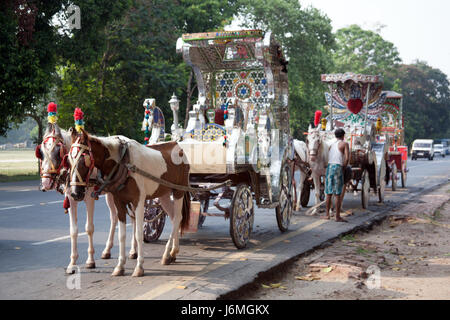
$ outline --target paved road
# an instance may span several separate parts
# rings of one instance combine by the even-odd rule
[[[236,250],[229,236],[229,223],[223,219],[208,217],[202,229],[197,234],[187,235],[181,240],[181,250],[176,264],[162,267],[159,263],[171,226],[167,223],[163,234],[157,243],[145,245],[145,277],[137,279],[130,277],[136,261],[127,261],[125,277],[113,279],[110,275],[117,261],[118,252],[117,239],[110,260],[99,260],[109,229],[109,214],[103,197],[97,202],[94,222],[96,231],[94,236],[97,270],[87,270],[82,267],[87,257],[87,236],[82,234],[79,238],[79,258],[81,290],[69,290],[66,282],[74,280],[64,275],[64,269],[68,263],[70,254],[69,221],[62,208],[63,197],[55,192],[37,192],[38,182],[0,183],[0,299],[131,299],[135,298],[158,299],[213,299],[250,281],[258,274],[300,253],[304,252],[361,223],[381,210],[389,209],[427,188],[447,181],[450,177],[450,159],[446,158],[432,161],[409,161],[408,188],[393,193],[388,190],[385,205],[377,205],[377,197],[372,195],[369,211],[356,210],[360,207],[360,196],[347,195],[344,205],[345,209],[356,209],[348,225],[322,221],[315,217],[308,217],[301,212],[294,215],[290,231],[282,235],[277,228],[274,210],[256,210],[255,228],[249,248],[243,251]],[[85,207],[83,203],[79,207],[79,231],[84,233]],[[129,245],[130,231],[127,227],[127,246]]]

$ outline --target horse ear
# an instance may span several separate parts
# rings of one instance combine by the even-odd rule
[[[309,124],[308,131],[309,133],[312,129],[312,128],[311,124]]]
[[[77,138],[77,134],[76,130],[72,127],[68,130],[68,134],[71,136],[72,142],[72,143],[75,142],[76,138]]]

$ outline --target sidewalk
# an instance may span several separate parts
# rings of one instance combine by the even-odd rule
[[[259,279],[242,294],[231,298],[248,299],[267,299],[271,300],[284,299],[343,299],[347,300],[394,299],[408,300],[425,299],[450,299],[450,183],[431,192],[420,196],[393,211],[388,218],[368,232],[363,231],[343,236],[327,248],[316,250],[312,254],[298,259],[279,276],[271,276]]]

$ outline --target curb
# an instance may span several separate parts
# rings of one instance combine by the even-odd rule
[[[288,268],[297,260],[312,253],[317,250],[330,246],[335,241],[343,236],[355,233],[359,231],[371,229],[374,225],[379,224],[389,217],[396,214],[391,210],[396,209],[396,211],[407,203],[413,198],[430,193],[446,185],[450,185],[449,180],[438,184],[431,187],[425,188],[409,195],[407,199],[389,206],[385,208],[381,211],[376,213],[372,216],[361,223],[345,231],[341,232],[302,252],[300,252],[293,256],[273,266],[265,271],[262,271],[255,275],[253,281],[249,281],[237,288],[228,291],[217,296],[216,300],[233,300],[238,299],[246,290],[254,290],[257,286],[256,282],[263,281],[284,273],[282,271]],[[447,202],[447,200],[439,204],[437,208]]]

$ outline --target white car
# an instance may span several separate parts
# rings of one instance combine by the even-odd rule
[[[434,146],[434,155],[436,156],[441,155],[439,156],[445,157],[446,155],[446,149],[445,149],[443,144],[437,144],[435,145]]]

